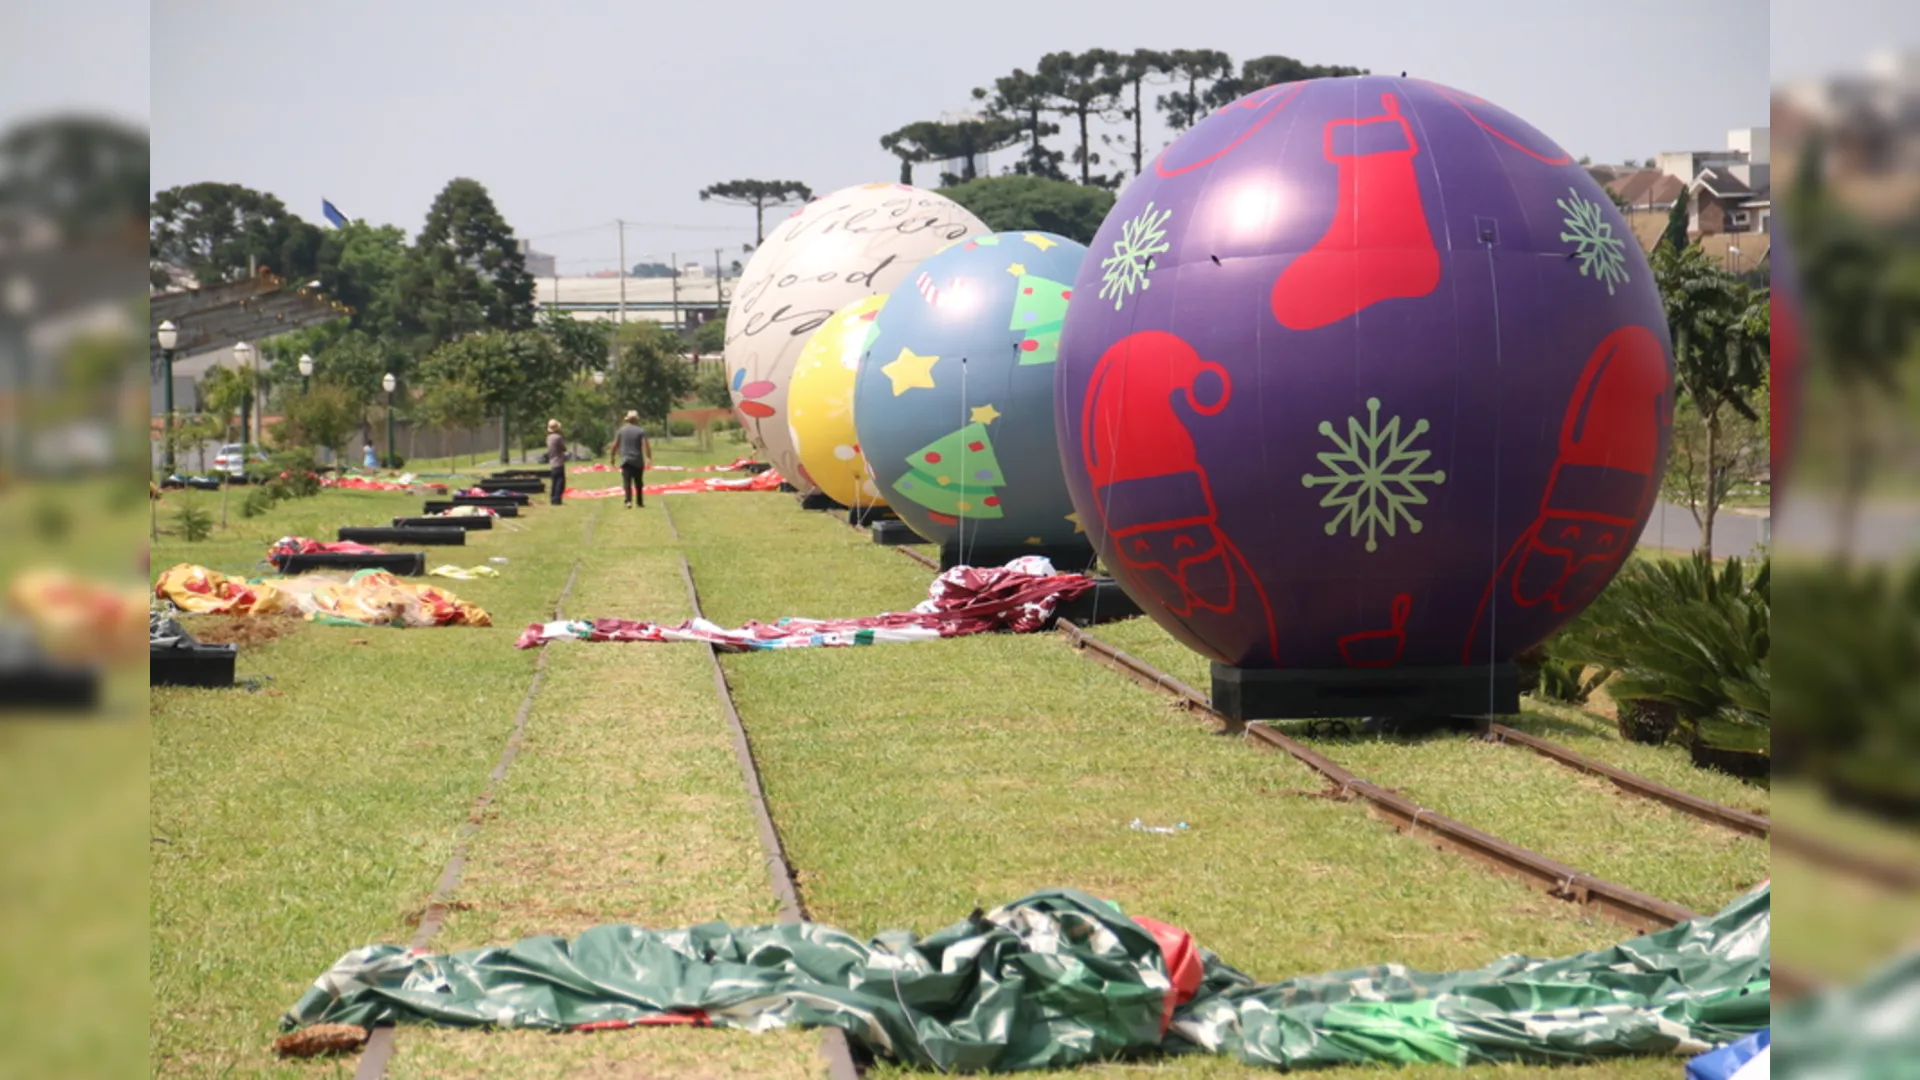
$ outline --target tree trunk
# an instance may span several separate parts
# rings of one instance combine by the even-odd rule
[[[1846,391],[1850,416],[1857,418],[1848,431],[1837,527],[1838,557],[1843,566],[1851,564],[1857,538],[1858,518],[1870,470],[1872,451],[1865,408],[1857,386],[1850,384]]]
[[[1718,474],[1717,450],[1719,435],[1719,411],[1717,407],[1706,416],[1706,495],[1701,516],[1701,548],[1711,559],[1713,552],[1713,532],[1716,512],[1722,496]]]
[[[1041,143],[1039,109],[1035,104],[1030,109],[1030,125],[1031,141],[1029,157],[1029,168],[1030,174],[1037,177],[1043,175],[1042,164],[1042,147]]]
[[[1090,184],[1090,154],[1087,111],[1083,106],[1078,113],[1080,145],[1081,182],[1083,186]]]
[[[501,448],[500,464],[506,465],[511,463],[510,454],[510,442],[509,409],[503,406],[500,422]]]
[[[763,241],[764,204],[757,202],[755,206],[756,212],[756,239],[755,243],[757,248]]]
[[[1143,124],[1141,94],[1143,79],[1136,79],[1134,83],[1134,119],[1135,135],[1133,156],[1136,178],[1143,170]]]

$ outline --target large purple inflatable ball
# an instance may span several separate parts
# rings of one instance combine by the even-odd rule
[[[860,447],[879,492],[916,533],[953,551],[956,561],[983,564],[1037,552],[1082,569],[1092,554],[1067,491],[1055,430],[1054,373],[1061,329],[1088,249],[1058,235],[1030,231],[996,233],[962,240],[921,261],[881,307],[855,382],[854,415]]]
[[[1667,325],[1647,261],[1614,204],[1568,153],[1512,114],[1473,96],[1420,80],[1367,76],[1267,87],[1215,112],[1164,151],[1121,195],[1090,248],[1065,325],[1057,374],[1060,445],[1073,501],[1106,566],[1140,605],[1190,647],[1231,667],[1305,669],[1474,666],[1509,660],[1574,617],[1616,573],[1647,521],[1660,485],[1671,425],[1672,383]]]

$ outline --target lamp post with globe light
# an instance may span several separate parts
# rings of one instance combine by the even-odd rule
[[[261,405],[257,391],[257,369],[255,365],[256,349],[249,343],[243,340],[234,344],[233,351],[238,366],[247,377],[247,393],[245,402],[252,415],[252,425],[243,425],[243,444],[258,445],[259,414]]]
[[[173,368],[174,352],[179,340],[179,328],[170,320],[165,320],[156,328],[156,338],[161,350],[163,363],[163,440],[164,462],[167,474],[171,475],[175,469],[175,455],[172,434],[174,403]]]
[[[304,397],[310,391],[310,380],[315,364],[314,358],[307,354],[303,354],[298,360],[298,369],[302,378],[302,393]]]
[[[386,401],[387,455],[389,462],[393,460],[394,448],[393,394],[397,386],[397,379],[391,372],[383,375],[382,386],[386,394]]]

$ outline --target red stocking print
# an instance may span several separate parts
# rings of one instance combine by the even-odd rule
[[[1345,319],[1381,301],[1429,295],[1440,282],[1440,261],[1425,214],[1413,164],[1419,148],[1411,125],[1401,116],[1395,95],[1383,94],[1381,116],[1329,121],[1324,130],[1323,153],[1338,166],[1338,203],[1329,228],[1313,248],[1296,258],[1280,275],[1270,295],[1273,314],[1289,330],[1313,330]]]

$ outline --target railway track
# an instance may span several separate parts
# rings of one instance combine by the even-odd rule
[[[764,788],[748,734],[740,716],[716,648],[710,642],[704,644],[711,666],[716,695],[730,730],[734,754],[752,808],[771,888],[780,905],[779,921],[786,923],[802,922],[808,919],[805,905],[766,800]],[[833,1080],[856,1080],[865,1072],[844,1030],[825,1026],[821,1032],[821,1055]],[[695,578],[683,548],[678,557],[692,615],[704,619]],[[682,539],[665,497],[661,499],[661,511],[676,541]]]

